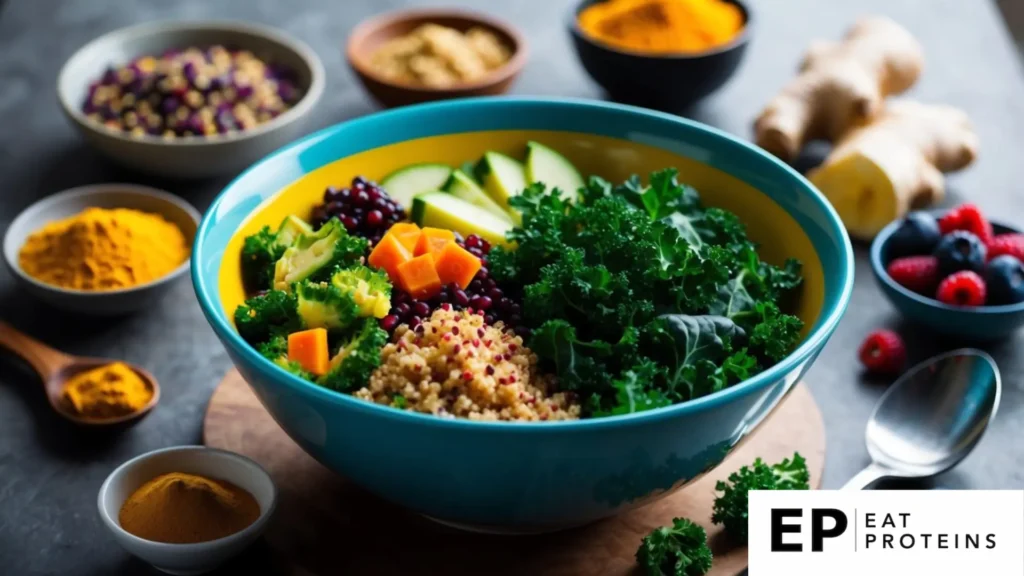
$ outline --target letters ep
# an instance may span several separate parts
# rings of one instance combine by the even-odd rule
[[[822,552],[825,538],[835,538],[843,534],[848,526],[848,518],[841,510],[828,508],[824,509],[811,509],[811,552]],[[800,522],[787,522],[787,519],[803,518],[803,510],[796,508],[771,509],[771,552],[803,552],[803,544],[798,542],[784,542],[784,534],[799,534],[803,530]],[[833,519],[834,524],[831,528],[825,529],[825,518]]]

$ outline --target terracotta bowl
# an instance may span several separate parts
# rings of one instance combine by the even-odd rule
[[[349,64],[369,93],[384,107],[393,107],[432,101],[466,97],[496,95],[507,92],[526,63],[528,54],[525,37],[513,26],[474,12],[456,9],[423,9],[419,10],[403,10],[387,13],[362,22],[352,32],[347,43],[346,56]],[[510,60],[503,66],[489,73],[481,79],[447,88],[434,88],[393,81],[380,75],[371,64],[374,52],[388,41],[408,34],[419,26],[428,23],[434,23],[464,32],[474,27],[481,27],[494,33],[513,52]]]

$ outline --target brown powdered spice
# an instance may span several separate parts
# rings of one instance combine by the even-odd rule
[[[259,505],[251,494],[229,482],[183,473],[169,473],[158,477],[146,483],[128,498],[119,513],[119,521],[122,528],[134,535],[147,540],[168,543],[198,543],[222,538],[243,530],[257,520],[260,514]]]

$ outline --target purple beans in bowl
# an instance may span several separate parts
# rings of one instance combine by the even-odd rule
[[[307,45],[273,29],[249,24],[168,22],[145,24],[111,32],[87,44],[68,60],[58,77],[58,92],[63,111],[89,143],[111,159],[136,170],[168,177],[193,178],[235,173],[302,134],[302,124],[324,91],[323,63]]]

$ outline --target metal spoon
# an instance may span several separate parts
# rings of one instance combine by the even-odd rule
[[[63,389],[68,379],[81,372],[114,362],[109,359],[71,356],[49,347],[0,321],[0,346],[8,349],[26,361],[41,377],[43,386],[50,404],[60,414],[67,419],[82,425],[100,426],[119,424],[140,418],[149,412],[158,402],[160,395],[160,389],[157,381],[149,372],[135,365],[128,364],[143,380],[152,391],[152,397],[146,405],[132,413],[112,418],[102,419],[87,419],[75,414],[63,399]]]
[[[867,425],[866,444],[872,463],[849,481],[843,488],[851,490],[865,489],[883,478],[925,478],[937,475],[953,467],[971,452],[996,414],[1001,394],[1001,382],[998,368],[989,354],[973,349],[960,349],[934,357],[915,366],[897,380],[880,399]]]

